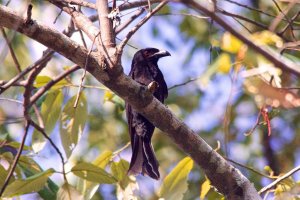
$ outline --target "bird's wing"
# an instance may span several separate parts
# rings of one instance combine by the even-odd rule
[[[158,82],[159,86],[158,90],[159,94],[159,97],[155,97],[162,102],[164,102],[164,98],[165,100],[168,96],[168,88],[163,76],[162,72],[158,69],[158,71],[157,75],[155,79]]]

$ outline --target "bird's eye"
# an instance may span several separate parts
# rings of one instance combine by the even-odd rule
[[[148,51],[144,51],[144,54],[147,58],[150,54],[150,52]]]

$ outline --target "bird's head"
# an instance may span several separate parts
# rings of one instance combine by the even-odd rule
[[[167,56],[171,56],[171,55],[168,51],[156,49],[157,48],[144,48],[146,49],[142,49],[135,53],[133,61],[134,60],[138,62],[146,62],[144,61],[151,62],[157,62],[159,59],[160,58]]]

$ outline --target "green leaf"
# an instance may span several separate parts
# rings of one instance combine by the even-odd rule
[[[84,193],[84,199],[91,199],[99,187],[100,185],[97,183],[88,181],[84,179],[81,179],[78,181],[77,188],[83,195]],[[114,152],[109,151],[105,151],[97,157],[92,163],[92,164],[101,168],[104,169],[110,161],[112,157],[113,153]]]
[[[23,180],[16,180],[10,184],[8,186],[3,194],[3,197],[10,197],[18,195],[30,193],[39,191],[40,190],[44,187],[49,176],[51,176],[55,171],[52,169],[48,169],[48,170],[30,177]]]
[[[17,149],[20,147],[20,143],[19,143],[15,141],[11,141],[13,142],[6,143],[5,146],[9,146],[14,148]],[[31,147],[24,145],[23,150],[31,150]]]
[[[37,78],[36,78],[34,83],[34,87],[38,88],[42,87],[51,81],[53,80],[50,77],[46,76],[37,76]],[[60,88],[69,84],[65,79],[64,79],[60,81],[55,84],[55,85],[51,87],[51,90],[54,90]]]
[[[160,197],[165,199],[166,200],[170,200],[174,199],[178,200],[182,199],[184,194],[187,190],[188,188],[187,181],[188,175],[190,172],[193,166],[193,161],[190,157],[186,157],[178,163],[176,167],[167,175],[163,182],[162,186],[160,190]]]
[[[7,172],[1,164],[0,167],[0,187],[1,189],[3,185],[7,176],[8,172],[8,170]]]
[[[38,173],[40,173],[42,172],[42,168],[29,156],[21,156],[19,161],[18,164],[20,167],[22,171],[25,175],[26,177],[30,177]],[[59,188],[58,187],[49,177],[47,180],[47,182],[45,185],[38,193],[43,199],[51,200],[55,200],[56,199],[56,195]]]
[[[97,157],[92,163],[95,165],[104,169],[107,165],[111,159],[113,154],[113,152],[109,151],[105,151]]]
[[[57,121],[59,117],[61,111],[61,107],[63,102],[63,95],[61,91],[62,90],[54,90],[56,91],[49,92],[46,96],[46,97],[41,106],[41,115],[45,125],[45,131],[49,137],[54,128]],[[35,130],[33,133],[32,138],[32,147],[35,153],[36,153],[43,149],[47,141],[46,139],[39,131]]]
[[[113,176],[117,178],[120,186],[121,186],[122,189],[125,189],[129,182],[130,181],[128,176],[127,175],[127,171],[129,167],[129,163],[125,160],[122,159],[118,162],[113,162],[111,166],[111,169]]]
[[[109,184],[116,183],[117,181],[117,179],[103,169],[92,164],[83,162],[74,166],[71,170],[74,174],[80,177],[89,181],[100,183]]]
[[[77,96],[73,96],[66,104],[63,110],[61,115],[60,132],[61,141],[67,156],[68,157],[69,157],[76,146],[83,132],[83,131],[87,117],[87,103],[86,98],[83,92],[82,92],[79,99],[78,104],[76,108],[73,107]]]
[[[206,179],[202,185],[201,186],[200,200],[204,199],[207,194],[209,191],[211,187],[210,182],[210,181],[207,177]]]
[[[60,188],[57,194],[57,200],[84,200],[83,195],[78,192],[75,188],[70,185],[66,183],[61,187]]]

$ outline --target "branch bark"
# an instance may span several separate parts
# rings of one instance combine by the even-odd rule
[[[219,192],[223,193],[227,199],[232,199],[236,200],[241,199],[261,199],[254,187],[247,178],[242,175],[239,171],[231,165],[221,156],[210,147],[200,136],[196,134],[184,123],[180,120],[164,105],[154,98],[147,88],[142,86],[123,73],[123,69],[120,62],[114,63],[119,66],[109,69],[104,69],[101,62],[97,62],[99,57],[105,56],[94,53],[89,54],[87,50],[59,32],[48,27],[35,22],[31,25],[26,25],[24,18],[20,17],[11,10],[3,6],[0,6],[0,25],[20,32],[50,48],[82,67],[85,65],[85,60],[89,55],[89,66],[87,66],[87,71],[103,84],[129,103],[139,112],[152,122],[155,126],[163,131],[175,143],[186,153],[191,156],[194,161],[201,167],[213,185],[217,188]],[[116,53],[112,56],[118,56]],[[14,24],[18,24],[17,28]]]

